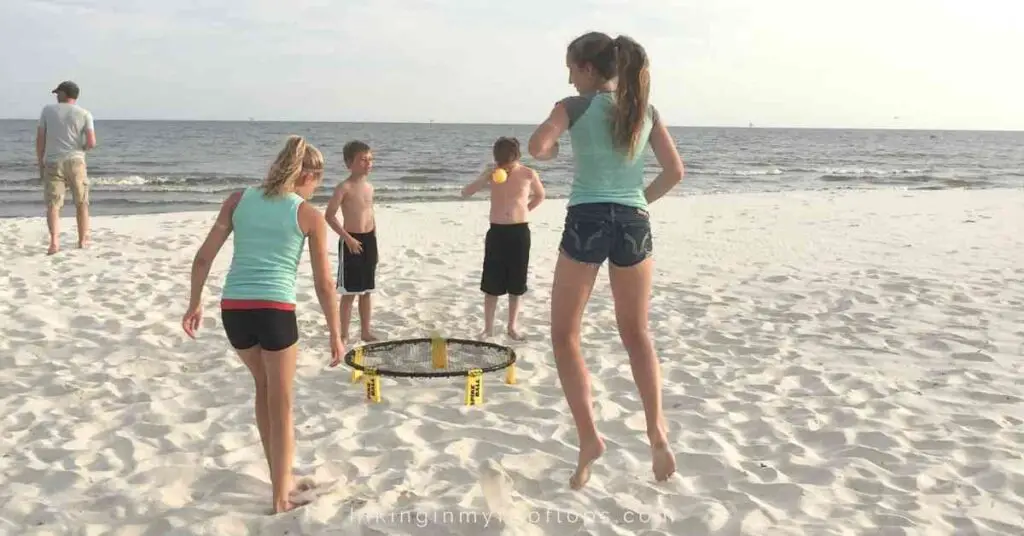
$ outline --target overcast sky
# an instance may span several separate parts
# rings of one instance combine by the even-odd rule
[[[57,82],[70,78],[82,85],[81,101],[98,119],[161,119],[491,122],[536,123],[544,118],[555,100],[572,93],[564,64],[565,47],[571,39],[588,30],[630,34],[647,48],[652,64],[652,99],[670,125],[760,126],[1024,129],[1024,73],[1019,56],[1024,49],[1024,1],[1009,0],[427,0],[0,0],[0,117],[36,118]]]

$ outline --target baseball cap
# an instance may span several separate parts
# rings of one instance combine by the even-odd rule
[[[55,94],[59,92],[63,92],[70,98],[77,99],[80,93],[80,89],[78,85],[72,81],[63,81],[51,92]]]

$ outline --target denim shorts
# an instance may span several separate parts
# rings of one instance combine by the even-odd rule
[[[600,265],[607,259],[611,265],[619,267],[629,267],[640,263],[652,254],[653,240],[648,212],[642,209],[614,203],[587,203],[568,207],[560,248],[564,254],[577,262]]]

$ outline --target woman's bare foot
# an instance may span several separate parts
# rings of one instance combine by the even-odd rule
[[[667,444],[660,444],[652,447],[652,468],[656,481],[661,482],[665,481],[675,473],[676,469],[676,463],[674,455]]]
[[[602,439],[598,438],[596,442],[592,444],[581,444],[580,449],[577,469],[570,479],[570,485],[571,489],[578,490],[585,486],[590,478],[590,467],[605,451],[605,445]]]

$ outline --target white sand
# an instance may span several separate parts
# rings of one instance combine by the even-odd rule
[[[522,320],[531,340],[518,345],[520,385],[504,386],[500,373],[486,378],[484,407],[464,408],[459,381],[385,380],[381,405],[367,405],[346,368],[328,369],[325,329],[304,263],[299,294],[303,351],[297,383],[298,472],[339,481],[333,491],[294,513],[269,517],[270,485],[252,415],[251,381],[223,338],[216,303],[231,247],[222,252],[206,295],[207,315],[199,342],[188,341],[178,324],[186,302],[190,261],[214,215],[205,213],[96,218],[93,249],[73,250],[73,219],[64,219],[64,253],[47,259],[43,218],[0,220],[0,342],[2,438],[0,442],[0,534],[418,534],[555,534],[644,535],[745,534],[1021,534],[1024,517],[1024,191],[867,192],[705,196],[661,201],[653,207],[658,265],[652,308],[653,332],[664,362],[666,406],[679,474],[664,485],[653,482],[640,406],[615,329],[605,271],[584,320],[585,352],[592,367],[598,416],[609,447],[586,490],[574,493],[565,485],[575,462],[575,435],[555,373],[547,337],[548,295],[565,203],[550,200],[535,214],[532,287]],[[381,206],[377,329],[393,338],[425,336],[435,326],[454,336],[471,336],[479,330],[482,301],[478,288],[486,203]],[[528,515],[500,522],[488,509]]]

